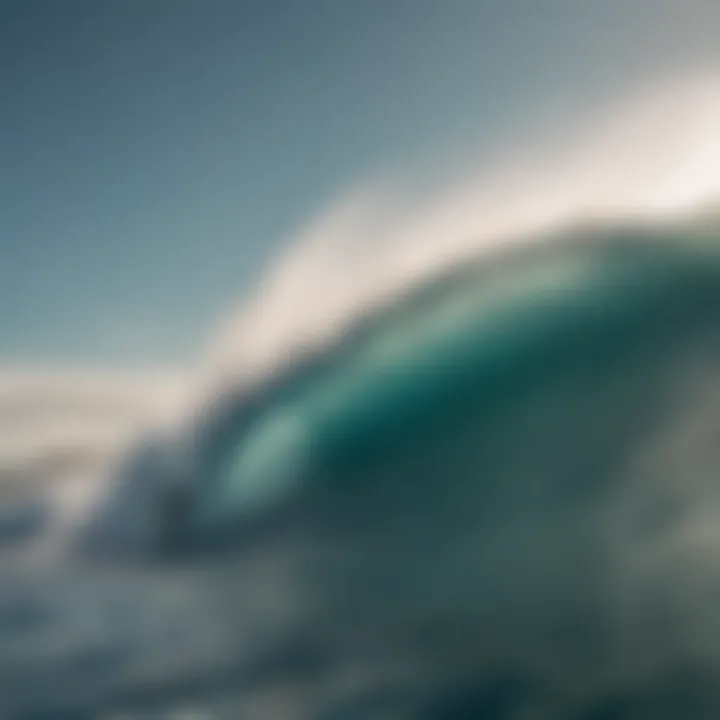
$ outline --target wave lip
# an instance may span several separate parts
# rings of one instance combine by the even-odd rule
[[[251,509],[299,488],[306,478],[344,472],[342,462],[366,464],[385,446],[397,453],[419,441],[437,418],[468,411],[462,404],[476,403],[496,407],[527,390],[528,384],[586,361],[594,353],[609,353],[612,346],[652,344],[658,334],[676,332],[683,322],[697,323],[716,310],[719,248],[716,234],[705,221],[664,226],[622,224],[605,228],[581,228],[528,245],[493,254],[469,266],[451,270],[351,324],[336,344],[302,356],[264,383],[213,403],[199,430],[202,476],[233,478],[218,484],[228,492],[213,499],[218,517],[233,507]]]

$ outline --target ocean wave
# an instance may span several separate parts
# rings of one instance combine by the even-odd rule
[[[315,226],[221,336],[199,378],[181,378],[196,393],[192,403],[150,381],[134,401],[119,382],[107,397],[102,383],[76,393],[46,393],[34,380],[5,404],[6,418],[44,416],[41,395],[59,416],[76,413],[78,445],[98,449],[103,462],[63,452],[27,424],[28,455],[49,459],[26,469],[56,480],[60,525],[24,505],[0,520],[8,530],[0,568],[0,715],[7,717],[159,717],[167,711],[256,720],[401,717],[702,718],[718,715],[717,546],[718,318],[720,314],[720,223],[715,212],[698,210],[720,191],[717,83],[702,79],[648,94],[583,138],[590,150],[541,153],[529,175],[527,164],[454,187],[435,204],[387,201],[375,192],[352,199]],[[144,430],[129,448],[118,440],[128,427]],[[360,257],[368,237],[375,237],[374,253]],[[108,423],[108,439],[89,433]]]

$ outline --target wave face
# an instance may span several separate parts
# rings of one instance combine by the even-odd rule
[[[229,516],[231,524],[265,506],[282,505],[282,498],[312,486],[353,488],[344,478],[435,444],[444,445],[467,422],[479,436],[494,425],[497,410],[522,401],[526,393],[580,370],[602,373],[608,360],[637,348],[663,356],[663,336],[670,348],[678,329],[689,329],[714,308],[716,250],[705,225],[670,228],[639,227],[577,230],[569,236],[552,237],[451,270],[351,324],[335,344],[295,360],[262,384],[231,395],[202,419],[197,439],[207,528],[217,525],[221,516]]]
[[[720,710],[720,629],[716,598],[720,580],[720,499],[716,442],[720,429],[720,232],[707,222],[579,229],[451,269],[349,325],[338,342],[296,359],[258,384],[208,403],[183,442],[182,472],[147,446],[119,471],[117,489],[65,564],[13,583],[0,608],[0,627],[11,628],[13,641],[0,649],[0,706],[8,717],[98,717],[105,713],[198,709],[211,717],[276,718],[568,718],[715,718]],[[105,563],[130,546],[133,563]],[[88,544],[107,553],[99,564],[85,554]]]

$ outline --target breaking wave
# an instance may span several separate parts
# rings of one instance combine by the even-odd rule
[[[202,373],[196,407],[93,478],[102,485],[101,502],[75,510],[72,537],[49,554],[34,566],[13,551],[3,560],[0,608],[0,714],[6,717],[98,717],[119,711],[152,718],[174,710],[259,720],[404,717],[428,720],[456,718],[715,718],[720,708],[717,595],[720,578],[716,439],[720,421],[720,223],[714,210],[700,210],[720,194],[720,93],[713,78],[663,86],[614,113],[574,149],[547,148],[481,177],[464,178],[434,201],[385,188],[353,196],[310,228],[222,333]]]

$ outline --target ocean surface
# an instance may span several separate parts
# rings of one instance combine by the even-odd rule
[[[437,272],[347,321],[326,342],[285,357],[261,378],[214,388],[171,430],[146,431],[109,464],[54,457],[50,466],[5,470],[0,487],[0,718],[224,718],[246,720],[518,719],[605,720],[720,717],[720,224],[711,212],[672,221],[586,224],[542,234]]]

